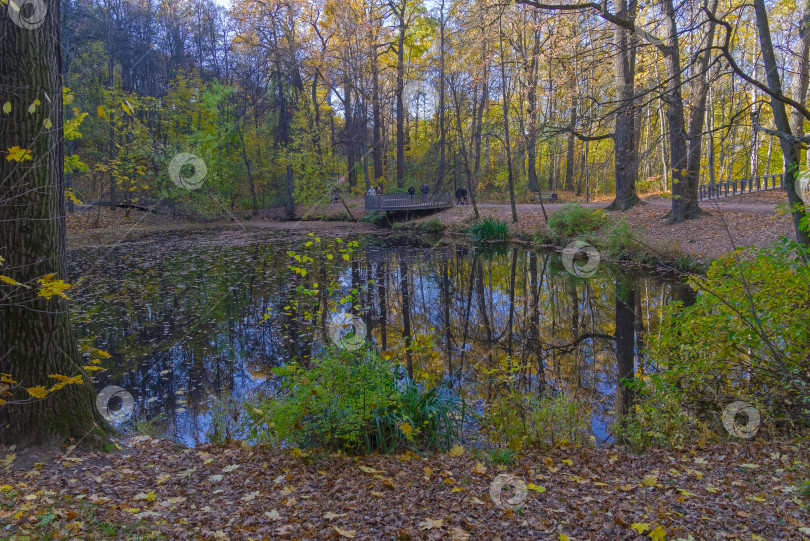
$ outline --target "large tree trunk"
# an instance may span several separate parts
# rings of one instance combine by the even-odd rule
[[[503,109],[504,135],[504,140],[506,151],[509,196],[513,223],[518,221],[516,210],[514,188],[513,168],[512,167],[510,142],[509,125],[509,83],[506,76],[505,67],[505,60],[503,48],[503,35],[501,30],[499,36],[501,77],[502,83]],[[499,18],[499,31],[501,22]]]
[[[800,168],[798,145],[792,140],[792,134],[785,105],[782,101],[771,96],[771,104],[775,125],[780,134],[779,141],[783,152],[784,166],[783,178],[790,205],[797,209],[791,213],[798,242],[806,247],[810,247],[810,237],[807,232],[800,228],[800,220],[805,216],[806,208],[804,203],[797,193],[795,184]],[[776,95],[782,95],[781,83],[771,38],[767,12],[764,0],[754,0],[755,12],[768,88]]]
[[[808,82],[810,82],[810,0],[805,0],[802,2],[803,10],[799,24],[799,34],[801,42],[797,52],[797,69],[795,70],[792,88],[793,99],[800,103],[806,103],[808,88]],[[794,109],[791,114],[791,127],[793,134],[798,137],[803,136],[804,117],[799,111]]]
[[[404,2],[402,3],[401,10],[397,15],[399,20],[398,23],[399,28],[397,54],[396,97],[396,148],[397,186],[400,188],[404,187],[404,178],[405,174],[404,159],[404,143],[405,139],[404,128],[404,105],[403,101],[404,85],[404,45],[406,29],[406,6]]]
[[[380,101],[379,80],[379,68],[376,50],[373,50],[371,62],[372,72],[372,99],[373,129],[373,154],[374,176],[375,186],[383,175],[382,146],[381,126],[382,118]]]
[[[672,208],[669,223],[675,223],[700,216],[702,212],[698,204],[697,185],[699,179],[701,146],[707,88],[705,74],[701,74],[704,84],[699,81],[694,86],[698,93],[692,97],[696,104],[690,124],[690,133],[687,135],[682,94],[682,75],[677,25],[672,0],[661,0],[661,9],[667,14],[664,24],[666,31],[666,52],[664,56],[666,73],[666,90],[667,116],[669,133],[671,165],[673,182],[672,191]],[[708,55],[704,54],[703,59],[699,64],[708,66]],[[713,24],[708,33],[707,39],[711,40],[713,36]],[[689,162],[695,160],[694,164]]]
[[[0,159],[0,178],[4,181],[0,211],[0,253],[7,261],[2,273],[21,283],[33,284],[44,275],[54,272],[57,279],[65,279],[65,213],[63,164],[62,93],[59,2],[49,3],[43,24],[37,28],[28,29],[17,26],[5,13],[0,19],[0,85],[11,98],[12,112],[0,116],[0,148],[4,150],[16,146],[28,149],[33,160],[19,162]],[[57,296],[49,301],[37,296],[36,288],[2,285],[4,289],[15,288],[14,302],[0,306],[0,372],[7,373],[24,387],[51,386],[56,382],[49,374],[69,376],[84,374],[84,384],[69,385],[41,399],[32,400],[26,391],[16,392],[13,398],[25,403],[0,405],[0,443],[50,443],[95,434],[84,442],[98,443],[97,435],[106,435],[108,428],[95,406],[95,391],[81,367],[83,363],[70,325],[67,302]],[[36,99],[41,103],[33,114],[28,114],[28,108]],[[53,127],[42,126],[47,118]]]
[[[614,30],[614,39],[616,50],[614,57],[614,71],[617,99],[616,121],[614,135],[616,197],[607,210],[627,210],[640,202],[635,187],[637,168],[637,157],[635,153],[634,134],[634,119],[633,110],[634,100],[635,56],[632,52],[633,41],[628,30],[618,26]],[[628,10],[628,0],[613,0],[617,17],[633,19],[635,15],[634,10]]]
[[[445,31],[446,21],[444,13],[444,2],[442,1],[440,5],[440,52],[439,95],[438,111],[439,121],[439,136],[440,158],[436,185],[437,189],[444,186],[444,181],[446,162],[446,140],[445,117]]]
[[[577,105],[576,98],[573,98],[569,110],[569,124],[571,131],[568,136],[566,155],[566,163],[565,186],[565,191],[573,191],[574,163],[575,137],[573,131],[575,127],[577,119]]]

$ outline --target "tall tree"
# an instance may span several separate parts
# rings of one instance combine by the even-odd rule
[[[53,273],[60,279],[65,278],[65,193],[63,160],[62,90],[59,2],[47,3],[41,26],[29,28],[17,24],[8,16],[0,16],[0,85],[10,98],[11,111],[0,116],[0,149],[25,148],[32,159],[18,161],[0,159],[3,201],[0,206],[0,249],[14,248],[2,256],[8,261],[4,274],[20,283],[33,285],[44,276]],[[70,324],[67,301],[57,296],[49,300],[37,294],[37,288],[21,289],[16,302],[0,306],[0,372],[6,373],[26,388],[49,387],[55,382],[48,375],[73,376],[83,374],[82,362]],[[24,391],[17,393],[13,402],[0,407],[0,443],[46,443],[92,435],[87,441],[106,434],[108,428],[95,406],[95,391],[86,376],[82,385],[71,385],[33,402]]]

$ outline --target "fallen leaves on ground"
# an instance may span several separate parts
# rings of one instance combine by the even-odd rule
[[[810,540],[808,501],[795,487],[810,477],[810,446],[805,442],[753,442],[717,444],[677,450],[653,450],[635,457],[618,448],[594,449],[563,446],[544,452],[526,451],[508,468],[481,461],[475,450],[420,457],[414,453],[356,458],[310,451],[296,453],[262,448],[206,446],[180,450],[171,442],[140,436],[130,438],[126,455],[73,450],[18,470],[13,463],[0,484],[0,518],[4,536],[68,539],[160,538],[175,539],[476,539],[564,540],[609,539],[662,541],[723,539]],[[497,507],[489,496],[490,482],[502,472],[524,481],[528,489],[522,507],[514,512]],[[20,454],[19,450],[0,448],[0,457]]]

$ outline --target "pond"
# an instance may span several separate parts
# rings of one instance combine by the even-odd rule
[[[582,279],[566,271],[559,254],[510,245],[482,251],[466,245],[448,244],[431,245],[387,235],[367,235],[344,239],[322,236],[221,231],[169,237],[161,236],[113,246],[85,246],[71,249],[68,255],[74,325],[79,339],[109,353],[93,380],[98,390],[115,384],[132,394],[135,409],[125,426],[147,419],[164,434],[190,446],[210,440],[219,404],[272,390],[272,369],[293,360],[317,357],[318,350],[342,335],[330,323],[354,317],[373,347],[389,354],[404,366],[411,366],[416,379],[433,384],[443,381],[457,389],[471,405],[484,403],[504,389],[504,382],[537,392],[568,393],[593,401],[592,430],[598,441],[607,441],[615,400],[622,400],[619,379],[641,369],[637,359],[646,335],[658,326],[662,308],[674,300],[688,298],[689,292],[677,280],[630,272],[602,262],[592,277]]]

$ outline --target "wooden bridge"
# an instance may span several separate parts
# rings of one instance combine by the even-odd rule
[[[408,193],[395,193],[391,194],[386,194],[370,196],[365,196],[365,209],[371,211],[396,211],[425,210],[449,208],[453,206],[453,194],[449,193],[443,193],[427,194],[424,198],[424,202],[422,193],[415,193],[412,198]]]
[[[751,178],[717,183],[699,186],[699,199],[700,201],[737,195],[739,186],[739,194],[752,193],[779,188],[783,187],[783,174],[775,174]]]

